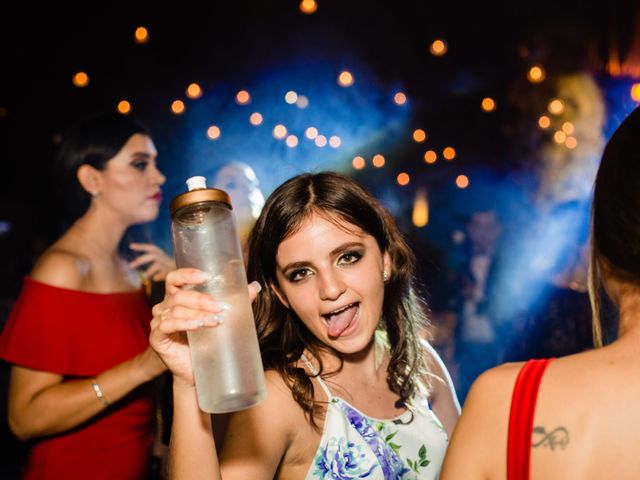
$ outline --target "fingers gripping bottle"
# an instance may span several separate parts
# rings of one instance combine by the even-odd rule
[[[247,288],[247,281],[241,248],[228,194],[220,189],[206,188],[205,177],[191,177],[187,181],[189,191],[176,196],[170,204],[172,238],[177,266],[196,268],[211,274],[211,281],[195,286],[196,290],[204,292],[229,305],[229,310],[223,312],[224,322],[217,327],[203,327],[187,332],[199,405],[203,411],[211,413],[222,413],[240,410],[256,405],[266,396],[264,375],[253,314]]]

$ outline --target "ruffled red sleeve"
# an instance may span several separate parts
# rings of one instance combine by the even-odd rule
[[[70,376],[93,376],[142,352],[148,345],[151,313],[143,290],[127,292],[104,294],[78,291],[48,285],[27,277],[0,337],[0,357],[11,363],[38,370]]]

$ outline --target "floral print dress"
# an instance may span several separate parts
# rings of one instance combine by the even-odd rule
[[[339,397],[333,396],[321,377],[316,377],[329,399],[322,438],[305,480],[343,480],[360,479],[383,480],[438,480],[448,441],[446,431],[429,406],[427,399],[416,396],[413,402],[414,407],[395,418],[387,420],[375,419],[364,414]],[[303,355],[303,360],[313,372],[313,367]]]

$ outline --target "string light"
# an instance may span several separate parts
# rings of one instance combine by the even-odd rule
[[[432,55],[437,56],[442,56],[446,54],[448,50],[448,48],[447,44],[444,40],[440,39],[435,39],[430,46],[430,51]]]
[[[211,125],[207,130],[207,137],[212,140],[217,140],[221,135],[221,130],[219,127],[215,125]]]
[[[382,168],[385,164],[385,160],[384,156],[380,154],[377,154],[373,156],[372,161],[373,166],[377,168]]]
[[[81,88],[86,87],[89,83],[89,79],[88,75],[84,72],[80,71],[73,75],[72,79],[72,83],[77,87]]]
[[[361,156],[355,156],[352,160],[352,164],[353,168],[357,170],[361,170],[365,168],[366,164],[366,163],[365,159]]]
[[[143,44],[148,42],[149,40],[149,34],[148,29],[142,26],[140,26],[135,29],[134,36],[134,40],[136,43]]]

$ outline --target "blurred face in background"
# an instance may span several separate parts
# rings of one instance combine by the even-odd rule
[[[93,199],[97,207],[109,212],[128,225],[143,223],[155,220],[158,216],[160,203],[162,199],[161,186],[166,180],[163,174],[158,170],[156,162],[157,152],[155,145],[149,136],[141,134],[133,134],[117,155],[107,162],[103,170],[93,169],[93,175],[97,175],[97,181]]]
[[[467,224],[467,230],[474,254],[492,254],[502,229],[495,212],[488,209],[488,211],[475,212]]]
[[[241,234],[248,231],[258,217],[265,201],[264,197],[259,187],[259,182],[253,169],[248,165],[237,162],[224,165],[217,173],[213,181],[213,187],[223,190],[228,193],[231,199],[234,214]]]

